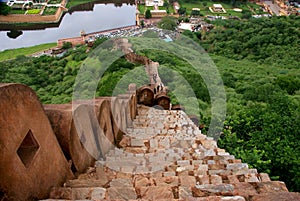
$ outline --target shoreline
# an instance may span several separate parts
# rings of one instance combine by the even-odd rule
[[[127,30],[139,28],[139,26],[135,25],[131,25],[123,27],[122,27],[110,29],[99,31],[89,33],[83,34],[85,35],[75,37],[63,38],[57,40],[57,47],[61,48],[63,45],[63,44],[68,42],[72,43],[73,46],[86,44],[86,40],[87,41],[92,38],[95,39],[96,37],[96,35],[109,34],[114,32],[123,31],[127,31]]]
[[[109,3],[114,4],[117,6],[122,6],[123,3],[130,4],[135,4],[135,1],[131,0],[123,0],[120,2],[114,2],[111,0],[98,0],[89,2],[82,4],[76,5],[69,8],[66,7],[68,2],[68,0],[62,0],[61,5],[58,9],[56,13],[53,15],[36,15],[14,14],[10,14],[6,16],[0,15],[0,25],[13,24],[17,26],[20,24],[24,23],[28,23],[28,25],[27,26],[39,24],[49,24],[53,23],[54,24],[59,23],[62,19],[65,13],[69,12],[71,13],[79,11],[92,10],[95,4],[107,4]],[[80,9],[77,7],[83,6],[86,5],[85,9]]]
[[[12,24],[23,23],[56,23],[60,21],[63,15],[68,9],[65,7],[68,2],[68,0],[62,0],[61,5],[57,10],[55,14],[53,15],[45,15],[45,16],[38,14],[39,15],[34,15],[16,14],[12,14],[5,16],[1,15],[0,18],[0,24],[7,24],[14,23]]]

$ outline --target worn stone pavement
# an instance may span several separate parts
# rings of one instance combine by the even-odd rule
[[[133,200],[148,201],[152,200],[165,201],[247,201],[270,200],[285,200],[277,198],[286,198],[290,200],[300,200],[299,193],[289,193],[284,183],[277,181],[271,181],[267,173],[258,173],[256,169],[252,169],[245,163],[231,155],[223,149],[218,148],[215,139],[203,135],[183,111],[158,110],[144,106],[138,106],[138,115],[134,121],[132,128],[128,128],[120,144],[122,147],[111,150],[105,159],[97,161],[94,167],[89,168],[85,174],[80,175],[75,179],[66,182],[63,187],[53,189],[48,200],[116,200]]]

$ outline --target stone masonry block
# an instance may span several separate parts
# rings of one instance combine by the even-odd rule
[[[246,163],[233,163],[231,164],[227,164],[227,167],[225,167],[229,170],[235,170],[248,169],[248,164]]]
[[[135,189],[132,187],[111,187],[107,189],[107,194],[109,199],[114,200],[120,199],[123,200],[137,199],[137,195]]]
[[[227,175],[227,180],[228,178],[229,183],[234,184],[235,183],[239,183],[240,182],[236,175]]]
[[[245,182],[259,182],[259,180],[256,175],[257,174],[250,173],[252,174],[246,174],[245,177]]]
[[[209,184],[210,182],[210,180],[209,175],[199,175],[198,178],[199,183],[203,185],[205,184]]]
[[[141,147],[146,146],[144,144],[144,140],[142,139],[133,139],[132,137],[131,142],[131,146],[136,147]]]
[[[179,185],[179,180],[177,176],[168,176],[170,177],[165,177],[155,178],[155,182],[157,186],[170,186],[174,187]]]
[[[173,195],[172,188],[168,186],[150,186],[148,187],[142,187],[140,192],[141,196],[142,199],[155,200],[165,199],[166,200],[171,200],[173,199]]]
[[[116,178],[118,179],[113,179],[110,183],[110,187],[132,187],[133,185],[131,179],[121,178]]]
[[[179,186],[179,200],[184,200],[189,197],[192,197],[192,192],[191,187],[181,186]]]
[[[174,171],[166,171],[168,172],[163,172],[163,176],[165,177],[176,176],[176,172]]]
[[[221,201],[246,201],[244,197],[240,196],[230,196],[226,197],[221,197]]]
[[[91,188],[90,190],[90,188],[75,188],[73,189],[72,190],[72,199],[76,200],[89,199],[90,199]]]
[[[94,200],[98,200],[105,199],[106,197],[106,189],[104,188],[96,188],[92,189],[91,195],[91,199]]]
[[[222,177],[218,175],[210,175],[210,183],[213,184],[217,185],[222,184]]]
[[[243,182],[238,182],[233,184],[235,193],[235,195],[237,195],[245,197],[252,196],[257,194],[257,192],[254,186],[249,183]]]
[[[259,177],[260,181],[264,182],[268,182],[271,181],[268,174],[266,173],[260,173],[258,177]]]
[[[213,149],[217,147],[217,145],[216,141],[212,140],[200,140],[201,143],[203,147],[205,147],[207,149]]]
[[[206,164],[201,164],[203,165],[199,165],[198,170],[203,171],[208,171],[208,165]]]
[[[193,176],[179,176],[180,181],[180,185],[183,186],[188,187],[192,187],[196,185],[196,178]]]
[[[178,160],[177,163],[177,165],[182,167],[189,166],[190,165],[190,161],[188,160]]]
[[[150,147],[153,148],[157,148],[158,146],[158,140],[156,139],[150,139]]]
[[[229,184],[223,184],[217,185],[209,184],[206,184],[202,185],[197,185],[194,187],[192,187],[193,196],[196,197],[204,197],[210,195],[218,195],[229,196],[233,195],[234,191],[234,189],[233,185]]]

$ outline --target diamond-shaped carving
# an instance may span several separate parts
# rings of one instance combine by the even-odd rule
[[[17,152],[18,155],[25,166],[26,167],[28,167],[31,163],[35,155],[39,148],[39,145],[34,136],[31,130],[29,130],[26,135],[18,149]]]

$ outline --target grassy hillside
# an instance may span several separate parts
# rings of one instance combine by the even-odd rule
[[[14,59],[19,55],[29,55],[33,54],[37,52],[43,51],[48,49],[51,48],[55,47],[58,44],[54,43],[49,43],[47,44],[43,44],[31,47],[27,47],[23,48],[13,49],[5,50],[0,52],[0,62],[5,60]]]

